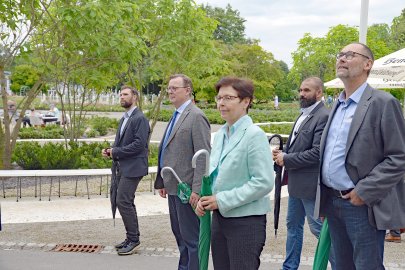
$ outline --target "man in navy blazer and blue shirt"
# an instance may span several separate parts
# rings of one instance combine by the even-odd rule
[[[273,150],[273,159],[279,166],[284,166],[286,176],[288,173],[288,193],[289,191],[287,218],[287,227],[286,258],[283,264],[283,269],[286,270],[298,269],[299,266],[303,242],[303,234],[305,219],[306,217],[311,232],[318,238],[322,227],[322,223],[320,219],[315,219],[313,215],[314,211],[316,190],[319,172],[319,148],[322,133],[328,119],[329,111],[324,105],[322,101],[323,91],[324,86],[322,80],[317,77],[309,77],[302,82],[299,91],[301,114],[297,119],[292,130],[283,153],[278,149]]]
[[[120,101],[121,105],[126,111],[120,121],[113,147],[102,150],[102,156],[113,158],[113,164],[112,169],[114,172],[118,169],[120,176],[117,192],[116,203],[124,224],[126,231],[126,238],[122,243],[115,245],[118,255],[130,255],[140,246],[139,235],[140,237],[136,208],[134,202],[136,189],[143,176],[148,175],[148,139],[150,131],[149,122],[140,110],[136,106],[139,97],[139,93],[135,88],[128,86],[122,86],[120,94]]]
[[[344,90],[333,106],[321,139],[320,153],[321,163],[315,209],[315,215],[327,216],[332,243],[335,253],[337,270],[377,270],[384,269],[383,262],[383,254],[385,230],[404,227],[405,223],[405,184],[404,180],[405,166],[405,124],[401,107],[397,99],[388,93],[373,88],[367,84],[367,79],[373,64],[374,59],[372,51],[365,45],[360,43],[352,43],[343,48],[336,56],[336,75],[344,82]]]

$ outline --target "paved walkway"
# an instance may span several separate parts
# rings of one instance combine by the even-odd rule
[[[0,269],[4,270],[31,269],[73,269],[88,269],[113,269],[134,269],[134,264],[136,269],[176,269],[179,253],[174,245],[167,247],[146,247],[142,246],[136,255],[123,257],[117,256],[112,246],[108,245],[98,254],[68,253],[60,253],[51,251],[64,237],[53,237],[57,243],[51,243],[48,237],[40,237],[34,240],[27,237],[18,238],[28,230],[33,234],[51,234],[55,227],[62,227],[66,234],[73,234],[72,223],[82,222],[77,226],[78,230],[84,230],[80,234],[81,243],[88,241],[92,242],[92,236],[85,232],[85,227],[94,228],[94,231],[100,230],[97,224],[107,221],[111,227],[111,218],[110,203],[108,198],[97,197],[89,199],[83,198],[56,198],[51,201],[39,201],[33,198],[24,198],[19,202],[15,202],[13,198],[3,199],[1,204],[3,223],[3,230],[0,234]],[[136,204],[142,228],[143,218],[150,217],[155,218],[164,215],[164,219],[168,222],[168,212],[167,201],[149,192],[136,193]],[[283,260],[283,255],[262,254],[262,269],[279,269]],[[312,258],[303,258],[302,269],[311,269]],[[169,224],[161,224],[161,230],[167,230]],[[103,238],[104,231],[97,231],[98,238]],[[166,240],[174,243],[170,232],[166,232],[170,235]],[[149,227],[154,226],[159,228],[159,224],[151,224],[147,221]],[[287,191],[283,190],[282,197],[288,196]],[[117,227],[121,221],[117,213]],[[10,236],[14,228],[16,236]],[[164,242],[159,246],[167,246]],[[211,264],[210,269],[214,269]]]
[[[56,198],[51,201],[39,201],[33,198],[24,198],[19,202],[15,202],[14,198],[2,199],[1,203],[3,230],[0,234],[0,269],[4,270],[31,269],[110,269],[114,268],[119,269],[176,269],[179,254],[170,230],[167,201],[149,192],[136,193],[136,203],[140,221],[142,243],[141,248],[136,255],[123,257],[117,256],[112,244],[122,237],[124,229],[118,213],[115,228],[112,224],[109,199],[100,197],[84,198]],[[284,218],[285,220],[287,190],[283,188],[282,210],[279,237],[275,240],[272,231],[272,222],[269,217],[269,231],[265,249],[262,255],[262,264],[260,269],[280,269],[284,257],[283,253],[285,237]],[[68,253],[51,252],[57,243],[84,243],[105,245],[104,249],[98,254]],[[316,240],[306,231],[303,254],[312,254]],[[307,270],[312,269],[313,256],[302,256],[300,269]],[[387,269],[405,269],[405,263],[392,263],[386,262]],[[403,249],[405,244],[393,244],[395,248]],[[272,247],[268,248],[269,242]]]

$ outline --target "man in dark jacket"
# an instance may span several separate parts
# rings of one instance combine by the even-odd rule
[[[112,148],[103,149],[102,156],[113,158],[113,174],[119,181],[117,191],[116,204],[125,226],[126,232],[126,239],[121,243],[115,246],[119,255],[129,255],[133,253],[140,244],[138,220],[134,202],[136,189],[143,176],[148,175],[148,138],[150,130],[148,121],[140,110],[136,106],[139,96],[138,91],[134,88],[127,86],[122,86],[120,94],[120,99],[121,105],[126,111],[120,121],[114,144]]]
[[[283,264],[283,269],[298,269],[300,262],[301,253],[303,241],[303,229],[306,216],[311,231],[318,239],[322,225],[322,221],[313,217],[317,184],[319,172],[319,150],[321,135],[327,121],[329,112],[324,105],[321,99],[323,95],[323,83],[318,77],[311,77],[304,80],[301,85],[299,90],[301,113],[295,123],[286,145],[285,152],[277,150],[273,150],[273,158],[277,164],[285,167],[285,175],[288,176],[288,186],[289,196],[287,218],[287,229],[286,258]]]

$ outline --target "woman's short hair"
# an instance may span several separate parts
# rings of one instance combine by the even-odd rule
[[[215,88],[217,93],[218,93],[221,87],[231,86],[238,94],[239,99],[249,98],[250,99],[248,108],[247,109],[251,107],[251,104],[254,97],[253,95],[254,91],[254,86],[252,81],[247,79],[244,79],[232,76],[228,76],[221,79],[216,83]]]

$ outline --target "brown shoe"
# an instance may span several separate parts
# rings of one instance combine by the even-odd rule
[[[385,237],[385,241],[388,242],[402,243],[401,242],[401,236],[393,236],[389,233],[387,233]]]
[[[405,228],[401,228],[403,229],[400,229],[400,233],[403,234],[401,233],[405,233]]]

